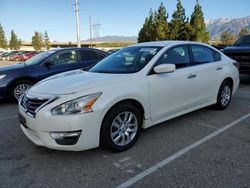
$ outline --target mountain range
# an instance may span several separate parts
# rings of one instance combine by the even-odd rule
[[[137,41],[137,36],[119,36],[113,35],[111,36],[107,36],[92,38],[90,41],[90,39],[85,40],[85,42],[90,42],[91,40],[96,42],[127,42],[136,43]]]
[[[231,33],[231,34],[238,35],[241,29],[245,27],[248,27],[250,30],[250,16],[246,16],[248,17],[238,18],[230,18],[226,17],[215,19],[208,19],[204,22],[206,23],[207,31],[210,33],[212,41],[213,40],[220,40],[221,34],[225,31],[227,31]],[[118,36],[114,35],[112,36],[106,36],[102,37],[92,38],[92,41],[99,42],[129,42],[136,43],[137,41],[137,36]],[[89,42],[91,40],[89,39],[88,39],[84,41],[87,42],[85,41]]]
[[[204,22],[206,22],[207,30],[210,33],[212,41],[213,40],[219,40],[223,32],[227,31],[232,34],[237,35],[238,35],[241,29],[245,27],[248,27],[250,30],[250,16],[246,16],[248,17],[238,18],[227,18],[227,17],[216,19],[209,19]]]

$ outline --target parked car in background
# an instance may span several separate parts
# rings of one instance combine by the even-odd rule
[[[26,51],[19,51],[15,53],[9,57],[9,60],[12,61],[19,61],[20,54],[21,55],[26,53]]]
[[[119,50],[120,49],[110,49],[112,50],[108,50],[107,53],[110,54],[111,54]]]
[[[18,52],[16,51],[10,51],[12,52],[8,52],[1,56],[1,59],[4,60],[9,60],[10,56],[14,55],[14,54]]]
[[[177,41],[162,41],[137,44],[120,50],[108,56],[87,72],[82,70],[67,72],[50,77],[40,82],[28,90],[23,96],[19,104],[19,117],[21,128],[26,136],[37,145],[60,150],[72,150],[77,151],[102,146],[112,151],[123,151],[129,148],[136,142],[142,128],[147,128],[167,120],[198,109],[214,104],[217,109],[224,109],[228,107],[232,96],[237,90],[239,83],[239,72],[233,60],[211,46],[201,43]]]
[[[14,100],[18,100],[30,86],[43,79],[55,74],[76,69],[82,69],[80,68],[88,69],[95,65],[95,64],[108,55],[104,52],[99,50],[87,48],[71,48],[67,49],[59,49],[46,51],[39,54],[22,63],[10,66],[0,68],[0,99],[9,97]]]
[[[21,61],[25,61],[38,54],[39,52],[34,51],[32,52],[28,52],[21,55],[20,55],[18,59]]]
[[[245,74],[250,74],[250,35],[246,35],[248,36],[244,36],[239,39],[231,46],[227,47],[222,50],[223,53],[240,63],[240,73]]]
[[[2,59],[2,55],[3,56],[9,52],[2,52],[4,51],[0,52],[0,59]]]

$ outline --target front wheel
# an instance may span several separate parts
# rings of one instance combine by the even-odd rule
[[[33,82],[26,80],[21,80],[16,82],[12,85],[12,86],[10,90],[11,99],[16,102],[18,102],[20,98],[33,84]]]
[[[126,150],[132,146],[135,143],[139,136],[141,130],[142,124],[142,115],[138,109],[134,106],[133,105],[124,103],[116,106],[109,111],[104,120],[102,125],[101,132],[101,143],[102,147],[114,152],[121,152]]]
[[[227,108],[231,100],[232,94],[232,84],[226,80],[221,84],[221,85],[219,90],[217,98],[217,102],[215,106],[217,108],[215,109],[223,110]]]

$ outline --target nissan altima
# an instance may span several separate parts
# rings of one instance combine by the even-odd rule
[[[131,147],[139,137],[141,130],[195,110],[212,105],[217,109],[223,110],[227,108],[239,84],[239,74],[236,62],[209,45],[194,42],[172,41],[162,41],[137,44],[120,50],[105,58],[87,72],[81,69],[58,74],[41,81],[29,89],[22,97],[19,103],[19,121],[24,134],[37,145],[60,150],[70,150],[75,151],[84,150],[101,146],[112,151],[121,152]]]

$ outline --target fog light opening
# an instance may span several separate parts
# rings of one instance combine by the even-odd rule
[[[77,131],[61,132],[51,132],[50,135],[52,139],[54,139],[57,144],[62,145],[72,145],[76,144],[80,136],[82,131],[80,130],[81,131]]]

